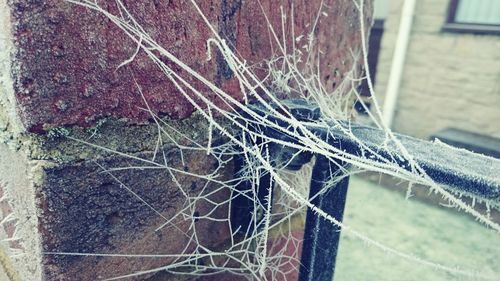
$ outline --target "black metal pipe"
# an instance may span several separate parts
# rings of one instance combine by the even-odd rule
[[[455,148],[438,143],[419,139],[399,134],[394,134],[413,158],[422,168],[431,179],[440,184],[444,185],[451,190],[499,202],[500,198],[500,160],[464,150],[459,150]],[[409,162],[394,142],[388,139],[387,132],[381,129],[349,122],[338,122],[329,124],[323,123],[325,127],[311,126],[306,129],[331,145],[343,150],[347,156],[355,156],[389,164],[395,172],[402,168],[408,171],[413,171]],[[317,107],[287,100],[286,104],[289,110],[299,116],[313,116],[317,118]],[[266,116],[267,120],[282,127],[286,131],[290,131],[290,135],[296,134],[290,124],[272,115],[267,109],[257,105],[251,105],[252,110],[262,116]],[[266,132],[270,138],[281,138],[288,133],[273,129]],[[266,127],[259,123],[260,130]],[[369,148],[374,154],[365,148]],[[344,132],[350,131],[349,135]]]
[[[394,134],[397,138],[431,179],[455,191],[462,192],[499,202],[500,198],[500,160],[434,143],[402,135]],[[344,122],[337,122],[324,127],[312,126],[307,129],[330,145],[343,150],[347,157],[360,157],[387,164],[384,168],[396,171],[403,169],[413,172],[410,163],[393,141],[387,139],[387,133],[380,129]],[[333,280],[335,261],[339,245],[340,229],[308,208],[307,213],[299,277],[299,281],[328,281]],[[344,177],[333,186],[324,186],[332,176],[342,176],[342,163],[333,162],[321,155],[316,155],[316,161],[313,170],[309,197],[312,204],[336,219],[342,221],[348,185],[348,176]],[[295,127],[285,121],[275,117],[264,107],[257,105],[248,105],[254,112],[264,117],[274,125],[279,125],[283,130],[266,128],[265,122],[253,120],[249,114],[243,121],[257,132],[262,132],[270,139],[278,139],[290,143],[297,143]],[[306,152],[296,156],[297,149],[281,144],[269,143],[270,157],[274,165],[281,168],[286,167],[293,170],[297,170],[310,159],[312,153]],[[251,231],[258,222],[253,221],[252,213],[257,212],[254,201],[239,194],[235,196],[232,202],[232,218],[233,228],[238,227],[244,231]],[[284,106],[293,116],[302,121],[316,121],[320,115],[319,108],[308,103],[293,101],[284,101]],[[257,192],[258,202],[262,204],[271,180],[269,173],[264,173],[259,179],[257,190],[252,190],[252,184],[247,181],[240,183],[237,188],[240,192],[252,193]],[[244,169],[244,159],[240,158],[236,160],[237,171]],[[349,136],[344,131],[350,131]]]
[[[263,216],[267,210],[262,206],[267,206],[266,200],[269,186],[271,186],[271,190],[273,190],[274,184],[269,173],[262,171],[264,172],[257,177],[258,182],[255,184],[247,180],[240,181],[236,186],[233,192],[231,202],[231,223],[232,229],[244,234],[246,233],[251,234],[255,229],[259,229]],[[238,179],[241,176],[245,169],[244,156],[237,156],[234,161],[235,169],[235,174]]]
[[[306,218],[303,243],[302,247],[301,266],[299,274],[299,281],[325,280],[331,281],[333,278],[337,252],[338,252],[340,235],[340,228],[316,214],[313,210],[308,209]],[[332,176],[341,176],[342,170],[335,163],[331,162],[324,156],[318,155],[312,172],[309,198],[313,204],[337,220],[342,222],[345,204],[349,178],[346,176],[339,181],[333,186],[327,186],[328,181],[332,179]]]

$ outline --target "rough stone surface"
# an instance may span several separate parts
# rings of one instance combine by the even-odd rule
[[[417,2],[410,39],[394,121],[394,130],[425,139],[444,128],[453,127],[498,138],[500,137],[500,66],[500,38],[496,35],[482,35],[442,32],[441,29],[446,19],[449,0],[425,0]],[[384,97],[387,86],[403,0],[390,1],[389,13],[384,26],[384,32],[377,70],[376,94],[380,97]]]
[[[19,113],[24,124],[29,131],[36,132],[63,125],[74,125],[90,126],[105,116],[126,118],[132,122],[145,122],[150,114],[140,109],[144,104],[135,84],[133,76],[142,88],[146,99],[154,112],[176,118],[185,118],[193,112],[193,107],[164,75],[147,57],[143,51],[139,52],[134,61],[126,67],[116,69],[119,65],[133,55],[137,45],[106,18],[94,11],[60,0],[29,1],[23,0],[11,0],[9,2],[13,46],[12,59],[12,72]],[[294,39],[302,35],[302,39],[296,42],[298,49],[305,45],[316,16],[320,18],[315,33],[322,51],[319,57],[325,85],[335,88],[346,72],[352,68],[353,60],[350,51],[359,52],[360,41],[358,14],[350,0],[326,1],[324,7],[320,10],[320,0],[294,1],[294,38],[291,35],[291,2],[225,0],[225,1],[199,1],[200,7],[217,31],[249,65],[262,62],[271,58],[277,45],[271,38],[263,12],[264,10],[279,37],[282,33],[280,5],[288,14],[285,31],[288,48]],[[213,36],[189,1],[128,1],[122,1],[150,36],[188,65],[235,97],[240,97],[238,83],[219,53],[211,61],[207,61],[206,40]],[[118,12],[114,1],[97,1],[114,13]],[[166,60],[164,61],[178,73],[185,76],[179,67]],[[203,89],[200,83],[188,78],[199,89]]]

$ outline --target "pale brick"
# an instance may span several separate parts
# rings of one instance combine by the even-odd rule
[[[441,28],[446,19],[449,0],[424,0],[417,3],[403,75],[399,92],[399,98],[394,121],[394,130],[426,139],[433,133],[446,127],[460,127],[474,132],[498,137],[500,130],[500,71],[499,56],[500,36],[463,34],[441,32]],[[383,102],[388,80],[402,6],[403,0],[390,1],[390,12],[386,21],[380,56],[381,60],[377,67],[377,81],[375,89],[378,96]]]

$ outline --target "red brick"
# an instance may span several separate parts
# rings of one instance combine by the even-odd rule
[[[91,127],[102,116],[125,118],[134,123],[145,122],[150,115],[140,109],[144,105],[132,78],[132,73],[143,89],[147,101],[155,112],[177,118],[187,117],[193,112],[193,108],[147,57],[142,51],[129,66],[116,70],[117,66],[131,56],[136,48],[135,44],[111,22],[96,12],[59,0],[10,0],[13,41],[15,45],[12,63],[15,93],[23,123],[31,131],[39,132],[47,128],[74,124]],[[240,97],[237,81],[220,56],[210,61],[206,60],[206,40],[213,36],[189,1],[139,1],[125,0],[123,2],[148,33],[163,46],[191,67],[224,89],[234,97]],[[249,65],[269,59],[273,56],[268,28],[262,10],[266,12],[275,30],[281,37],[281,21],[280,4],[289,13],[292,1],[250,1],[228,0],[224,1],[198,1],[202,10],[218,31]],[[351,49],[354,53],[360,50],[360,39],[357,13],[351,0],[331,0],[325,2],[327,17],[321,16],[315,34],[319,43],[322,78],[329,89],[336,86],[352,65]],[[294,1],[295,36],[305,35],[298,47],[303,46],[318,11],[320,0]],[[114,1],[97,1],[114,13],[118,10]],[[290,48],[292,38],[289,16],[287,24],[288,47]],[[184,74],[179,68],[167,62],[177,72]],[[200,89],[204,89],[199,83],[193,82]],[[262,77],[267,73],[262,72],[258,74]],[[273,41],[274,49],[278,48]]]
[[[43,185],[37,186],[37,198],[39,213],[39,228],[43,252],[146,254],[179,254],[187,246],[189,254],[195,245],[188,237],[192,233],[190,213],[186,212],[187,218],[180,216],[171,224],[159,231],[153,231],[166,221],[138,199],[92,161],[87,161],[45,169]],[[45,280],[97,280],[101,278],[108,278],[163,266],[172,262],[174,258],[145,258],[89,257],[58,255],[44,255],[43,259]],[[186,201],[166,170],[147,169],[143,170],[133,169],[112,173],[115,177],[168,219],[177,214],[186,206]],[[202,238],[199,243],[208,247],[216,247],[226,241],[229,236],[227,224],[201,220],[196,223],[197,232]],[[202,174],[208,171],[214,162],[201,153],[185,155],[187,166],[190,172]],[[189,194],[199,193],[206,181],[186,176],[176,175],[178,181]],[[216,208],[212,216],[221,218],[227,215],[227,206],[223,205],[217,208],[206,201],[200,201],[196,206],[196,212],[202,215]],[[121,157],[111,157],[97,162],[106,167],[123,167],[142,165],[137,161],[126,160]],[[169,152],[170,165],[181,169],[179,153]],[[222,202],[229,196],[227,190],[222,190],[210,197],[216,202]],[[212,185],[205,192],[209,192],[217,188]],[[146,159],[152,155],[139,155]],[[209,233],[213,235],[202,235]]]

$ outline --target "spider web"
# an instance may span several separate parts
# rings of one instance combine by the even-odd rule
[[[282,30],[277,30],[267,21],[271,39],[275,49],[274,56],[265,62],[267,77],[261,80],[255,73],[255,66],[249,66],[218,33],[194,0],[189,2],[212,32],[207,42],[207,59],[211,59],[214,52],[219,52],[238,81],[243,100],[239,100],[231,96],[152,39],[120,0],[115,0],[119,12],[113,13],[93,1],[65,0],[71,3],[89,8],[107,17],[137,44],[137,49],[133,56],[118,67],[123,67],[132,62],[139,51],[145,53],[173,84],[207,122],[207,142],[199,142],[171,126],[151,110],[144,97],[144,110],[148,111],[157,126],[157,147],[152,158],[144,159],[77,139],[73,140],[140,162],[140,168],[160,168],[158,172],[169,173],[185,201],[181,210],[172,217],[165,217],[127,186],[126,182],[119,182],[125,189],[144,203],[144,207],[153,209],[165,222],[156,229],[175,226],[180,222],[189,223],[189,231],[184,233],[195,247],[186,247],[180,254],[154,255],[86,253],[53,253],[49,254],[140,258],[147,257],[169,257],[172,261],[166,265],[107,279],[112,280],[148,274],[159,271],[197,276],[229,272],[257,280],[272,280],[288,276],[298,263],[300,239],[292,234],[295,225],[301,221],[307,209],[362,241],[385,252],[408,260],[415,263],[469,278],[493,279],[497,276],[435,263],[394,249],[359,232],[326,213],[307,198],[311,169],[310,164],[295,172],[286,170],[283,165],[277,165],[270,156],[270,146],[275,143],[302,153],[322,155],[333,163],[345,163],[357,169],[339,168],[344,174],[330,179],[324,188],[332,188],[342,177],[363,171],[374,171],[410,181],[409,194],[413,183],[429,186],[432,191],[441,195],[450,205],[470,214],[483,224],[500,233],[500,226],[430,178],[382,121],[380,108],[375,97],[368,69],[364,0],[352,1],[358,13],[362,49],[359,53],[351,51],[353,66],[335,90],[329,90],[322,83],[318,65],[320,48],[313,32],[320,17],[328,17],[328,6],[322,1],[311,24],[311,32],[294,38],[292,47],[286,44],[284,26],[293,20],[293,3],[290,11],[281,9]],[[353,114],[353,104],[357,101],[366,109],[373,124],[387,133],[385,145],[396,144],[398,154],[391,157],[403,157],[410,165],[411,169],[405,170],[389,160],[382,162],[349,154],[319,138],[307,128],[313,126],[326,129],[333,125],[375,155],[379,155],[367,146],[342,124],[342,120],[350,120]],[[176,168],[163,149],[164,143],[173,143],[183,164],[188,153],[203,152],[217,164],[210,173],[198,174]],[[232,229],[230,211],[223,218],[215,214],[218,207],[231,205],[231,198],[238,195],[251,199],[254,205],[252,225],[246,229]],[[224,222],[230,229],[231,237],[224,249],[214,250],[204,243],[196,229],[198,220]],[[292,96],[318,106],[321,110],[321,117],[317,120],[300,121],[290,115],[281,97]],[[283,132],[283,128],[251,110],[248,105],[250,101],[265,109],[270,116],[289,124],[287,132],[295,142],[272,138],[253,128],[255,123]],[[243,182],[249,182],[256,188],[262,175],[268,175],[277,186],[273,193],[270,186],[265,188],[265,200],[259,200],[257,192],[243,192],[236,187]],[[224,179],[223,171],[236,156],[244,158],[244,166],[236,178]],[[193,193],[176,178],[186,176],[202,179],[205,184],[200,190]],[[362,80],[366,80],[371,94],[372,111],[368,107],[355,88]],[[212,202],[211,196],[221,191],[228,191],[233,195],[223,202]],[[211,202],[213,208],[202,213],[197,212],[196,205],[203,201]],[[100,166],[110,175],[125,168]],[[192,85],[192,80],[202,83],[203,90]],[[223,104],[217,103],[206,95],[207,91]],[[363,76],[357,67],[363,65],[366,72]],[[182,69],[182,74],[173,69],[172,64]],[[307,41],[299,48],[294,42]],[[224,142],[214,142],[220,138]]]

